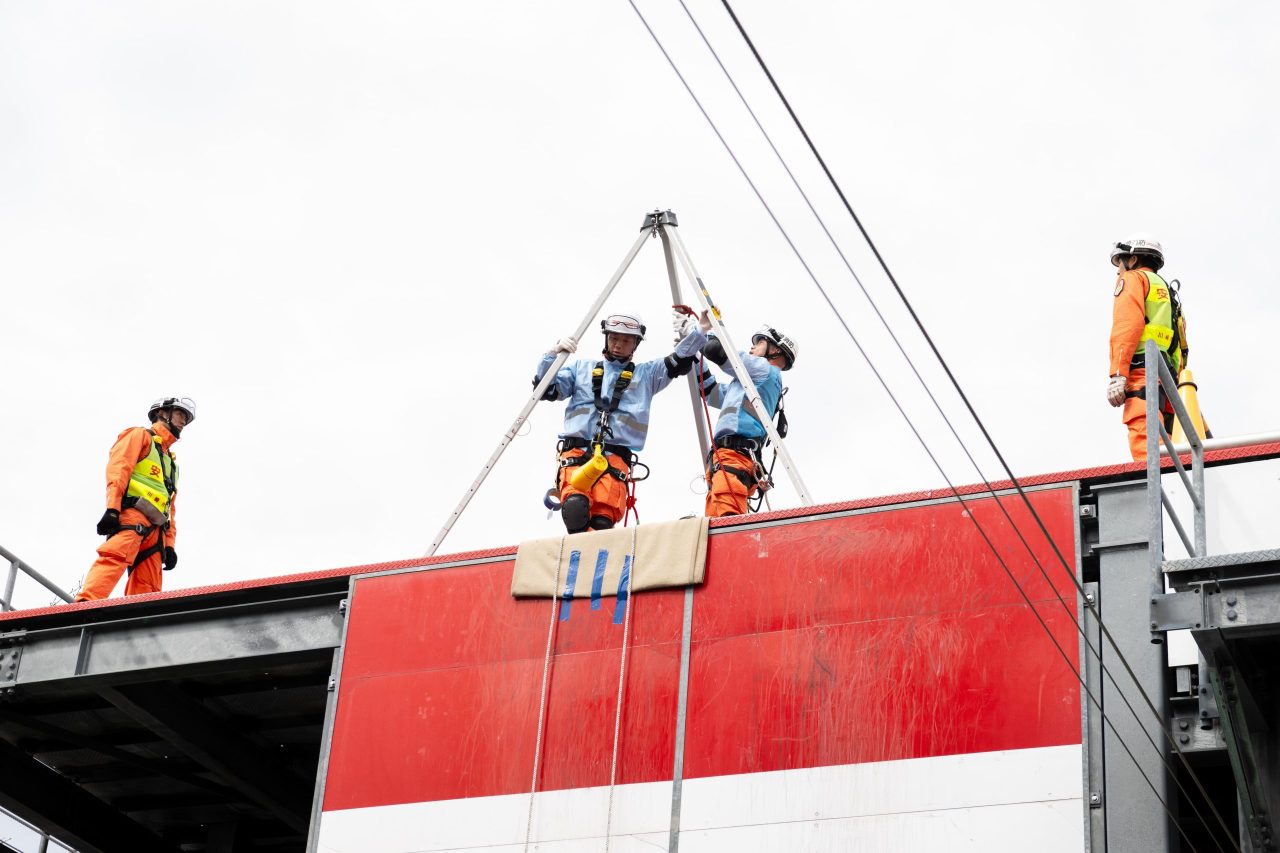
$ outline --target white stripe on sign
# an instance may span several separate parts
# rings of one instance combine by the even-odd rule
[[[1063,746],[684,780],[680,853],[762,853],[783,850],[811,851],[892,850],[898,853],[935,853],[940,850],[980,853],[1079,853],[1084,849],[1080,745]],[[527,795],[510,795],[324,812],[317,850],[327,853],[445,853],[449,851],[517,851],[523,848]],[[602,849],[607,787],[539,793],[535,804],[533,838],[540,853],[575,853]],[[619,786],[615,790],[610,849],[650,853],[667,848],[671,782]]]

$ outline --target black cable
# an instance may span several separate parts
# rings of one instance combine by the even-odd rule
[[[703,115],[811,279],[909,427],[961,506],[968,512],[968,504],[957,490],[874,364],[820,283],[724,138],[633,0],[627,0]],[[1142,769],[1136,758],[1067,654],[1051,631],[1022,586],[1013,574],[976,518],[969,512],[969,516],[988,548],[1014,585],[1062,658],[1119,742],[1134,763],[1135,767],[1184,839],[1190,844],[1190,839],[1179,824],[1176,817]],[[1166,762],[1166,769],[1172,769]]]
[[[684,1],[678,0],[686,15],[720,68],[776,157],[822,229],[827,238],[866,299],[885,330],[892,340],[936,410],[943,420],[981,480],[987,491],[991,493],[999,509],[1012,528],[1043,578],[1066,613],[1075,621],[1077,614],[1058,591],[1049,576],[1047,571],[1023,535],[1020,526],[1013,520],[1000,497],[988,480],[967,446],[944,411],[927,383],[922,376],[873,298],[841,249],[822,217],[818,212],[769,134],[765,129],[731,74]],[[1098,610],[1088,603],[1088,598],[1082,585],[1070,568],[1066,566],[1065,560],[1059,552],[1059,559],[1080,595],[1080,599],[1093,614],[1107,639],[1111,641],[1114,652],[1123,662],[1131,677],[1133,673],[1128,661],[1116,645]],[[1103,661],[1100,649],[1095,647],[1078,622],[1076,626],[1087,649],[1098,662],[1103,673],[1109,678],[1136,721],[1141,727],[1142,723],[1138,713],[1116,680],[1115,676]],[[1198,777],[1189,765],[1172,735],[1165,727],[1163,718],[1155,709],[1151,701],[1135,678],[1135,686],[1144,693],[1144,697],[1157,722],[1157,727],[1164,731],[1166,739],[1174,751],[1182,758],[1182,762],[1202,795],[1209,801],[1208,795]],[[1173,777],[1184,795],[1188,795],[1188,800],[1202,824],[1208,827],[1208,822],[1174,773]],[[1160,748],[1144,727],[1143,733],[1156,751],[1160,754]],[[1024,493],[1023,500],[1038,522],[1040,521],[1038,514],[1027,500]],[[1053,542],[1041,523],[1041,529],[1052,546]],[[739,23],[739,30],[750,44]],[[1018,484],[1010,472],[1010,476],[1016,486]],[[1222,820],[1221,815],[1215,815],[1221,824]],[[752,47],[758,60],[762,61]],[[765,72],[769,73],[766,67]]]
[[[1039,515],[1031,505],[1021,485],[1012,472],[1010,467],[965,393],[931,337],[925,328],[917,313],[892,273],[882,255],[850,204],[842,189],[836,180],[801,122],[777,83],[775,79],[729,3],[728,0],[721,0],[722,4],[732,19],[740,34],[748,46],[779,98],[782,102],[815,158],[818,162],[829,181],[866,242],[904,305],[942,368],[977,426],[998,460],[1010,482],[1029,511],[1043,535],[1061,564],[1081,594],[1086,607],[1093,613],[1105,638],[1110,643],[1149,709],[1159,722],[1159,727],[1165,734],[1174,752],[1176,753],[1208,805],[1212,813],[1221,827],[1230,837],[1231,831],[1201,783],[1198,776],[1191,767],[1185,756],[1173,737],[1164,724],[1164,718],[1156,708],[1150,697],[1137,678],[1125,656],[1121,653],[1110,631],[1105,624],[1096,608],[1083,597],[1084,589],[1076,578],[1074,573],[1069,567],[1057,544],[1050,535]],[[879,317],[880,313],[874,302],[862,287],[864,293]],[[923,381],[912,364],[912,369],[923,386]],[[925,385],[926,391],[933,400],[933,396]],[[1039,568],[1039,562],[1032,553],[1033,558]],[[861,282],[855,275],[855,279],[861,288]],[[986,482],[984,477],[984,483],[990,490],[990,484]],[[1114,677],[1111,675],[1113,684],[1116,684]],[[896,344],[898,339],[893,335]],[[1101,664],[1101,658],[1099,653],[1098,658]],[[1240,850],[1239,846],[1235,845],[1236,849]],[[970,455],[970,462],[974,461]],[[1019,539],[1023,538],[1019,532]],[[966,456],[969,453],[965,448]],[[954,436],[956,430],[952,429]],[[733,86],[737,91],[737,85]],[[843,261],[843,253],[840,253]],[[900,343],[898,349],[902,349]],[[937,406],[936,400],[934,400],[935,406]],[[881,317],[882,323],[885,318]],[[963,441],[960,446],[964,447]],[[680,2],[683,7],[683,0]],[[1124,692],[1120,691],[1123,697]],[[826,231],[825,224],[823,230]],[[1024,539],[1022,544],[1026,544]],[[828,237],[832,236],[828,233]],[[1028,545],[1029,554],[1030,549]]]

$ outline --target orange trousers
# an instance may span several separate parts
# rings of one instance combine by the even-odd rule
[[[1131,454],[1134,461],[1145,461],[1147,457],[1147,442],[1148,438],[1146,418],[1146,400],[1136,397],[1126,398],[1122,411],[1122,420],[1128,431],[1128,438]],[[1126,386],[1126,391],[1140,391],[1145,388],[1145,369],[1133,369],[1130,374]],[[1162,412],[1167,430],[1172,429],[1172,404],[1165,401]]]
[[[748,509],[748,498],[756,492],[757,488],[754,484],[749,488],[736,476],[727,470],[719,469],[709,476],[705,515],[712,517],[746,514]],[[725,465],[748,472],[755,471],[755,464],[750,456],[728,448],[715,448],[713,459],[721,465]]]
[[[120,521],[126,528],[108,538],[97,550],[98,558],[91,567],[80,591],[74,600],[83,601],[108,598],[117,585],[121,576],[134,561],[139,551],[154,545],[161,534],[159,527],[153,530],[143,539],[131,526],[139,524],[150,527],[144,515],[136,509],[126,509],[121,513]],[[163,554],[158,552],[148,557],[129,574],[124,593],[127,596],[161,591]]]
[[[590,502],[589,517],[602,516],[610,518],[615,525],[622,521],[625,515],[628,495],[625,483],[608,473],[603,474],[588,491],[573,488],[569,482],[573,475],[580,470],[579,466],[561,467],[559,474],[560,497],[562,502],[572,494],[585,494]],[[630,473],[629,464],[616,454],[606,453],[605,457],[610,466],[624,473]],[[562,452],[559,457],[562,460],[573,459],[589,454],[589,450],[580,448]]]

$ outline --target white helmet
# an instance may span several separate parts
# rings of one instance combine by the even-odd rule
[[[188,415],[188,425],[196,419],[196,404],[190,397],[163,397],[154,401],[149,408],[148,417],[153,423],[157,418],[159,412],[163,409],[169,408],[182,410]]]
[[[767,324],[752,336],[752,345],[756,344],[762,340],[767,340],[782,350],[785,360],[785,366],[781,369],[789,370],[794,364],[798,354],[798,344],[791,338],[779,332]]]
[[[1113,266],[1118,266],[1117,260],[1120,256],[1129,254],[1146,257],[1152,260],[1152,269],[1158,271],[1164,264],[1164,256],[1160,242],[1147,234],[1135,234],[1125,240],[1117,242],[1113,246],[1110,257]]]
[[[604,334],[612,333],[633,335],[643,340],[646,331],[646,327],[639,315],[626,313],[610,314],[601,322],[601,329]]]

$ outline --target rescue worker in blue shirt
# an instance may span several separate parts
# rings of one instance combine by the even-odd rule
[[[702,380],[707,403],[722,410],[713,432],[714,446],[707,471],[708,489],[705,514],[714,517],[747,513],[749,498],[769,487],[760,455],[767,440],[767,434],[756,413],[752,411],[743,385],[736,377],[720,383],[709,375]],[[752,350],[738,354],[771,419],[777,413],[784,392],[781,373],[794,365],[798,349],[797,342],[767,324],[752,336]],[[719,340],[712,334],[703,350],[703,357],[727,371],[728,356]],[[779,435],[785,435],[785,415],[778,423]]]
[[[628,483],[635,455],[645,446],[653,397],[678,377],[688,374],[698,352],[707,341],[705,330],[711,327],[705,313],[695,322],[691,317],[683,326],[684,333],[673,354],[637,365],[631,360],[647,329],[638,315],[631,313],[614,313],[600,323],[606,341],[601,360],[576,360],[561,367],[542,399],[568,401],[558,448],[559,467],[558,478],[562,515],[568,534],[614,527],[627,513]],[[575,353],[578,341],[564,337],[539,361],[534,381],[535,386],[560,352]]]

